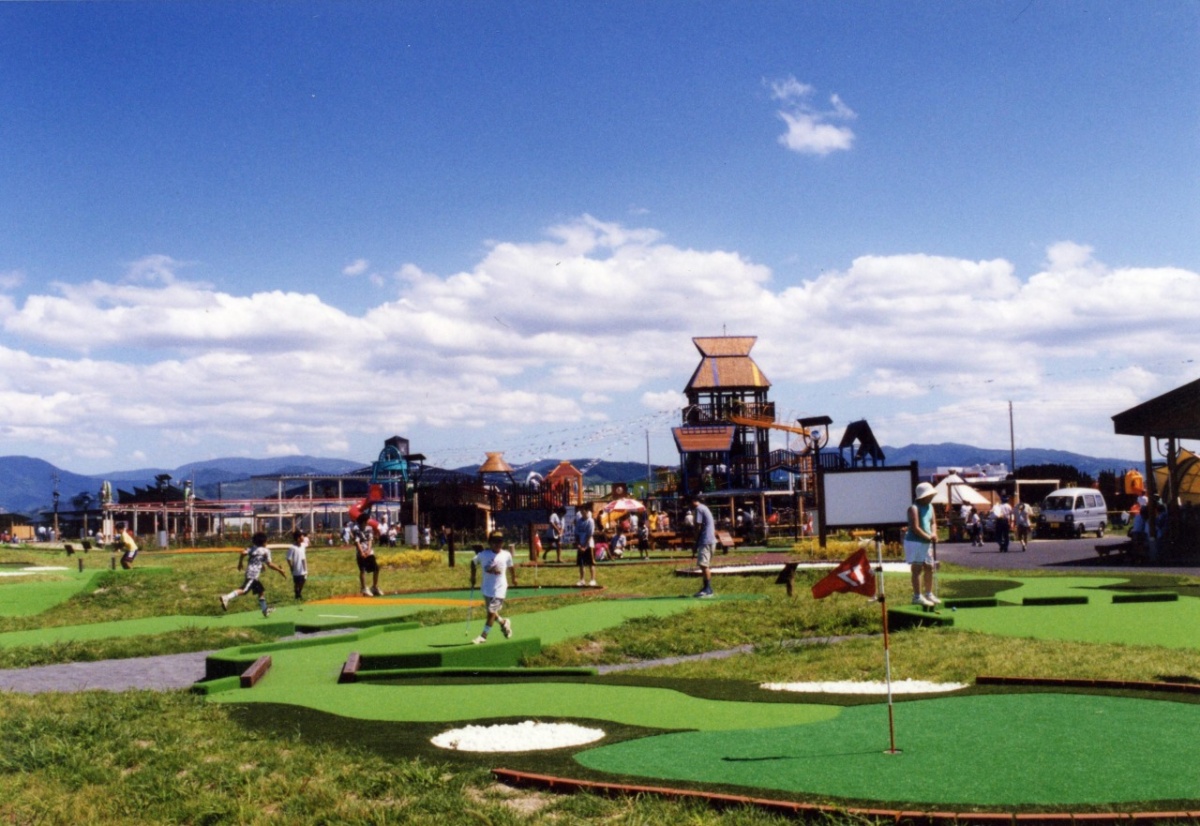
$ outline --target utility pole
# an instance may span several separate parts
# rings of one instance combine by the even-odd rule
[[[59,540],[59,525],[58,512],[60,495],[58,487],[59,481],[59,475],[56,470],[52,475],[53,487],[53,528],[55,541]]]
[[[1008,407],[1010,431],[1010,472],[1015,473],[1016,469],[1015,456],[1015,444],[1013,418],[1013,408],[1011,400],[1008,403]]]

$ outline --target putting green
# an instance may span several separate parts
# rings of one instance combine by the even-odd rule
[[[575,759],[589,769],[650,778],[723,784],[862,800],[921,805],[1045,806],[1194,800],[1200,793],[1195,745],[1200,739],[1200,705],[1069,694],[1010,694],[954,697],[900,703],[895,706],[896,744],[903,754],[885,755],[889,742],[886,705],[849,707],[836,717],[806,725],[775,729],[706,731],[663,735],[598,747],[578,754]]]
[[[998,635],[1054,640],[1160,646],[1174,648],[1200,648],[1200,635],[1194,630],[1200,626],[1200,599],[1185,597],[1169,602],[1145,602],[1113,603],[1112,599],[1127,578],[1042,577],[1012,580],[1014,587],[997,594],[1002,604],[996,607],[964,608],[954,611],[942,607],[939,616],[953,620],[953,628]],[[1055,597],[1086,597],[1090,602],[1076,605],[1021,605],[1022,600]],[[918,610],[904,606],[897,609],[906,613]]]
[[[91,586],[94,578],[99,575],[93,571],[79,573],[65,569],[61,571],[48,571],[39,575],[53,578],[32,580],[24,577],[6,577],[0,580],[0,617],[35,616],[68,599]]]

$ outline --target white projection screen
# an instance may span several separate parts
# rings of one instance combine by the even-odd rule
[[[879,528],[906,524],[908,508],[911,504],[918,471],[912,465],[899,467],[822,471],[819,502],[823,529]]]

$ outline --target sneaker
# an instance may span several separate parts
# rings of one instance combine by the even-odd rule
[[[479,645],[477,644],[482,644],[487,642],[487,637],[482,635],[481,635],[472,640],[472,644]]]
[[[930,604],[937,605],[942,604],[942,600],[935,595],[931,593],[927,593],[923,596]]]
[[[377,587],[373,587],[369,590],[371,590],[371,595],[374,596],[379,597],[383,596],[383,592]]]
[[[370,588],[362,588],[362,596],[370,597],[374,596]]]
[[[588,583],[589,587],[598,587],[598,582],[594,579],[593,579]]]
[[[581,579],[576,583],[576,587],[585,587],[586,583],[583,579]]]
[[[928,607],[932,607],[934,603],[928,600],[924,595],[914,594],[912,598],[912,604]]]
[[[693,596],[696,598],[711,598],[715,596],[714,592],[710,589],[706,588],[702,589]]]
[[[228,603],[229,601],[227,595],[222,595],[218,597],[223,611],[228,611]]]
[[[274,607],[268,607],[262,611],[264,618],[269,617],[274,611]]]
[[[506,617],[499,620],[502,631],[505,638],[511,638],[513,633],[511,623]]]

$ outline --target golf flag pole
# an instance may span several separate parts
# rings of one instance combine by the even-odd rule
[[[886,685],[889,734],[889,749],[884,753],[889,754],[900,754],[895,744],[894,710],[890,663],[890,645],[888,615],[884,582],[883,563],[883,542],[881,532],[876,532],[875,538],[878,561],[878,570],[879,574],[876,578],[878,585],[877,599],[881,606],[884,650],[885,680]]]

